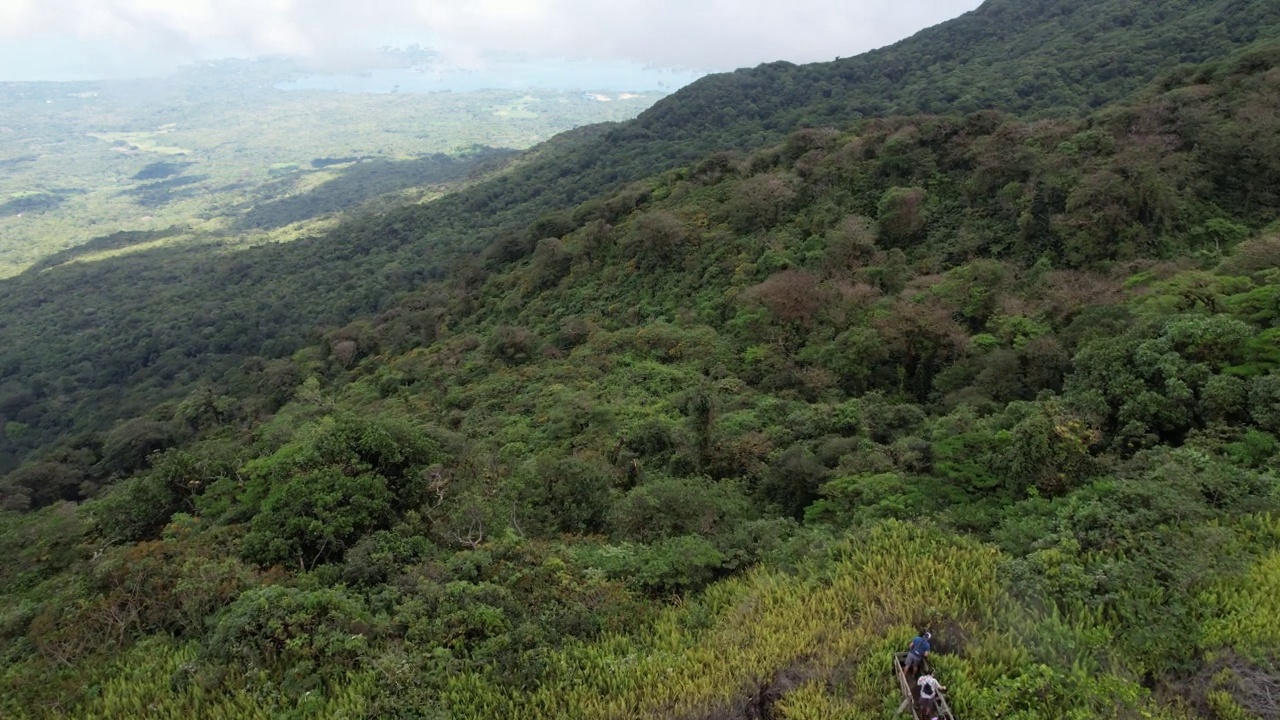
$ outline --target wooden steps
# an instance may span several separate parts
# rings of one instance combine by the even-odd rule
[[[932,718],[923,718],[918,711],[919,703],[918,688],[914,683],[914,679],[909,679],[905,673],[906,651],[893,654],[893,665],[903,697],[903,701],[898,710],[899,715],[909,709],[913,720],[932,720]],[[939,691],[936,717],[940,720],[956,720],[948,704],[944,693]],[[922,671],[929,671],[927,659],[922,664]]]

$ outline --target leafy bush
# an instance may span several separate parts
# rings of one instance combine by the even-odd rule
[[[548,523],[559,532],[589,534],[604,532],[611,504],[614,474],[609,466],[598,459],[579,456],[560,458],[543,455],[530,462],[524,480],[526,485],[523,499],[546,515]]]
[[[281,679],[287,691],[297,694],[318,689],[325,683],[341,679],[346,673],[359,667],[367,652],[374,626],[369,612],[359,598],[337,588],[310,590],[280,586],[269,586],[246,591],[218,616],[205,643],[204,656],[210,662],[267,671],[270,675]]]
[[[246,558],[264,565],[288,563],[306,571],[321,563],[341,559],[346,550],[365,534],[385,526],[393,517],[392,494],[383,478],[371,473],[350,476],[338,468],[323,468],[304,472],[273,486],[253,520],[250,533],[245,538],[243,552]]]
[[[880,235],[889,244],[900,245],[912,240],[924,229],[926,221],[925,209],[926,193],[922,188],[903,188],[895,187],[885,192],[877,207]]]
[[[647,482],[633,489],[615,505],[610,518],[610,524],[618,538],[640,542],[654,542],[673,537],[689,534],[714,536],[729,529],[748,515],[748,503],[739,490],[729,482],[714,482],[705,478],[659,478]]]
[[[497,359],[509,365],[517,365],[525,363],[533,359],[542,342],[533,332],[526,328],[511,326],[502,326],[493,330],[488,343],[489,352]]]
[[[609,577],[625,581],[640,591],[652,595],[678,594],[698,590],[722,573],[727,557],[708,539],[695,535],[681,535],[666,538],[650,544],[624,544],[607,546],[581,554],[583,562],[602,571]]]
[[[668,211],[651,211],[643,214],[634,220],[632,228],[626,240],[626,244],[642,269],[652,269],[676,266],[687,250],[686,246],[690,240],[690,231],[678,217]]]

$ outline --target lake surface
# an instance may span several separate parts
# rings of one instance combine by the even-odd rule
[[[467,92],[490,89],[519,90],[534,89],[593,92],[672,92],[707,74],[700,71],[658,68],[623,62],[594,62],[571,60],[492,61],[482,69],[466,70],[427,65],[410,68],[380,68],[357,74],[316,74],[277,84],[277,88],[285,90],[314,90],[365,93],[388,93]]]

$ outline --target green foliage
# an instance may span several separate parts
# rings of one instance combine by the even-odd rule
[[[802,516],[805,508],[817,498],[818,491],[828,476],[828,470],[819,463],[813,453],[802,446],[795,445],[782,453],[771,463],[759,488],[762,499],[777,505],[784,514],[796,517]]]
[[[117,484],[103,497],[93,503],[91,512],[95,517],[100,531],[107,539],[117,542],[133,542],[154,538],[162,527],[168,523],[172,515],[183,507],[182,498],[158,472],[134,477]]]
[[[1098,471],[1090,447],[1100,441],[1101,434],[1081,419],[1067,415],[1053,405],[1038,407],[1010,431],[1005,463],[1000,463],[1011,475],[1011,479],[1021,487],[1032,486],[1045,495],[1062,493],[1082,484]]]
[[[1275,434],[1280,433],[1280,374],[1272,374],[1253,378],[1249,386],[1248,405],[1251,418],[1262,429]]]
[[[334,420],[328,418],[289,445],[246,466],[250,479],[246,502],[260,496],[260,507],[255,509],[250,533],[245,537],[244,556],[260,564],[290,563],[304,569],[343,558],[343,553],[365,534],[388,526],[397,510],[404,511],[423,501],[429,479],[426,469],[439,453],[433,443],[423,437],[418,430],[401,421],[366,421],[347,415]]]
[[[84,469],[67,463],[46,461],[25,464],[6,476],[0,485],[3,490],[5,509],[24,510],[30,507],[42,507],[61,500],[74,500],[79,497],[82,484],[87,477]]]
[[[682,257],[690,240],[688,230],[679,218],[667,212],[650,212],[641,215],[634,220],[633,228],[626,242],[640,269],[651,269],[676,265]]]
[[[648,545],[635,546],[627,545],[605,547],[596,556],[588,558],[588,562],[604,571],[609,577],[624,579],[641,590],[656,595],[678,594],[701,589],[721,573],[726,557],[714,544],[705,538],[693,535],[683,535],[663,539]]]
[[[305,590],[280,586],[268,586],[246,591],[219,615],[207,639],[204,653],[210,662],[267,671],[280,678],[285,691],[295,696],[320,688],[322,682],[337,680],[358,666],[367,647],[367,634],[372,633],[371,617],[361,601],[340,589]]]
[[[1280,540],[1273,522],[1280,429],[1280,275],[1274,271],[1275,166],[1269,154],[1279,56],[1264,46],[1196,67],[1177,68],[1125,102],[1086,111],[1143,84],[1162,56],[1212,57],[1275,24],[1266,3],[1150,5],[1100,0],[1087,8],[993,1],[958,21],[860,59],[804,68],[778,64],[707,79],[630,124],[582,129],[543,146],[498,176],[434,201],[347,220],[311,242],[224,254],[144,255],[57,267],[5,285],[23,341],[0,354],[5,507],[32,512],[1,514],[0,712],[6,715],[209,717],[884,717],[898,702],[886,659],[922,627],[936,632],[935,664],[961,717],[1178,718],[1267,714],[1252,689],[1274,683],[1269,575]],[[1068,113],[1033,123],[978,106]],[[311,163],[318,174],[361,159],[343,151]],[[866,118],[899,105],[951,114]],[[282,191],[304,167],[296,158],[276,167]],[[146,309],[115,315],[121,297]],[[1081,31],[1067,45],[1047,32]]]
[[[987,493],[1004,489],[1015,491],[1019,489],[1006,472],[1006,463],[1004,459],[1010,451],[1012,439],[1008,432],[992,433],[972,432],[952,436],[934,444],[935,469],[942,478],[971,494]]]
[[[926,220],[924,206],[926,199],[926,192],[920,188],[907,188],[893,187],[886,191],[877,204],[880,235],[892,244],[899,245],[905,244],[916,238],[925,228]]]
[[[1225,315],[1182,315],[1169,320],[1155,333],[1139,330],[1124,338],[1099,339],[1084,345],[1075,360],[1077,370],[1068,384],[1068,393],[1075,396],[1083,407],[1102,416],[1107,433],[1115,433],[1118,441],[1136,447],[1150,444],[1157,438],[1176,438],[1224,410],[1223,403],[1231,404],[1230,383],[1218,380],[1210,389],[1207,384],[1217,375],[1241,360],[1253,331],[1247,324]]]
[[[807,507],[806,520],[844,524],[856,524],[868,520],[888,518],[903,518],[915,516],[919,513],[920,500],[916,495],[919,491],[911,487],[904,478],[895,473],[881,473],[870,475],[860,475],[840,478],[824,484],[821,488],[822,498]]]
[[[753,176],[738,184],[734,197],[727,203],[725,211],[731,226],[743,233],[769,229],[779,224],[798,196],[794,187],[797,183],[794,177],[777,173],[766,173]]]
[[[82,557],[84,550],[82,544],[88,528],[71,503],[59,503],[35,512],[21,514],[5,512],[0,527],[0,547],[10,559],[0,570],[0,579],[10,593],[34,586],[47,579],[74,566]]]
[[[694,477],[690,478],[662,478],[649,481],[633,489],[615,505],[609,522],[619,539],[649,543],[680,536],[714,537],[731,529],[733,525],[744,520],[750,511],[745,497],[733,484]]]
[[[1275,195],[1252,190],[1280,185],[1272,153],[1258,151],[1273,140],[1267,49],[1175,73],[1166,63],[1211,61],[1261,38],[1280,20],[1265,0],[1236,5],[1179,2],[1157,12],[1133,0],[1108,0],[1086,13],[993,5],[868,56],[803,67],[778,64],[702,79],[630,123],[582,128],[546,144],[500,175],[436,200],[323,223],[301,243],[269,243],[227,255],[188,239],[215,236],[223,229],[214,222],[183,235],[128,245],[130,252],[24,275],[0,286],[0,301],[16,320],[3,329],[3,364],[22,373],[13,380],[28,393],[24,439],[0,441],[0,467],[9,468],[74,428],[100,430],[156,402],[183,396],[198,382],[222,377],[249,356],[287,357],[300,348],[317,326],[339,327],[360,316],[378,314],[502,235],[527,244],[523,258],[546,237],[605,249],[630,233],[605,241],[607,227],[639,228],[633,211],[668,213],[677,220],[636,236],[632,254],[641,268],[674,267],[696,246],[710,246],[708,226],[728,219],[731,198],[760,184],[785,189],[760,205],[765,215],[743,219],[774,234],[767,257],[757,248],[733,257],[717,251],[716,273],[725,278],[763,259],[777,271],[827,252],[816,242],[848,216],[873,217],[890,188],[924,188],[928,221],[900,255],[865,264],[858,280],[892,292],[902,289],[917,249],[952,262],[985,254],[1034,261],[1048,255],[1059,268],[1175,252],[1203,244],[1206,232],[1238,236],[1218,220],[1252,230],[1274,217]],[[763,155],[771,164],[744,178],[722,161],[718,185],[686,185],[690,214],[645,207],[656,198],[650,177],[696,164],[713,152],[779,143],[798,128],[855,123],[858,135],[814,130],[824,138]],[[271,181],[269,196],[243,206],[285,213],[295,197],[320,209],[314,193],[359,194],[373,161],[301,171]],[[1163,71],[1168,75],[1141,99],[1084,123],[1065,119],[1030,126],[980,109],[994,107],[1021,114],[1079,113],[1125,98]],[[398,96],[367,99],[377,110],[356,112],[359,128],[388,117],[435,118]],[[124,143],[188,142],[187,130],[166,133],[125,133]],[[550,252],[533,287],[551,281],[563,268],[564,256]],[[867,118],[922,111],[972,115],[868,122]],[[317,149],[303,157],[365,157],[342,133],[343,153]],[[543,216],[560,218],[548,234],[529,235],[530,224]],[[263,112],[286,111],[290,95],[262,99]],[[174,201],[170,226],[198,213]],[[69,368],[55,382],[35,377],[48,367]],[[226,109],[205,100],[198,111],[218,118]],[[115,389],[126,385],[140,401],[122,404]],[[394,331],[398,345],[408,340],[403,319]],[[570,241],[579,222],[596,228]],[[393,163],[376,175],[409,171]],[[98,154],[120,155],[93,139]],[[1010,78],[1027,81],[1021,91],[1010,90]],[[907,232],[923,216],[905,214]],[[709,296],[699,304],[716,313]]]
[[[103,439],[103,456],[99,464],[103,475],[126,475],[137,471],[147,466],[150,456],[154,453],[165,449],[175,442],[176,430],[169,424],[143,418],[139,418],[116,425]]]
[[[339,559],[348,547],[365,534],[386,525],[391,519],[391,494],[384,479],[368,472],[352,477],[335,467],[302,472],[273,487],[255,516],[250,534],[245,538],[245,557],[262,564],[295,563],[302,569],[310,569],[318,563]]]
[[[1119,642],[1132,654],[1133,666],[1162,671],[1193,663],[1194,651],[1184,640],[1195,626],[1198,609],[1186,593],[1237,573],[1247,537],[1240,531],[1206,522],[1221,510],[1238,516],[1273,505],[1271,479],[1189,449],[1144,454],[1131,477],[1098,481],[1048,508],[1047,523],[1025,537],[1032,542],[1016,551],[1026,554],[1012,564],[1014,582],[1030,595],[1051,601],[1061,608],[1100,611],[1105,622],[1123,630]],[[1011,513],[1007,525],[1045,521]]]
[[[540,456],[532,461],[528,470],[526,502],[544,510],[548,516],[547,524],[561,532],[584,534],[603,533],[611,504],[614,475],[612,469],[595,458],[579,457],[559,458],[548,456]]]
[[[493,330],[489,342],[490,352],[497,359],[511,365],[518,365],[532,360],[540,345],[540,339],[533,333],[524,327],[502,326]]]

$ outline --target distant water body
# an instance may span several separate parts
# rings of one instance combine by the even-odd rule
[[[427,66],[411,68],[380,68],[357,74],[316,74],[277,84],[277,88],[284,90],[314,90],[359,93],[392,93],[468,92],[488,89],[621,92],[673,92],[708,73],[698,71],[658,68],[623,62],[592,62],[561,60],[528,61],[493,63],[479,70],[458,70]]]

